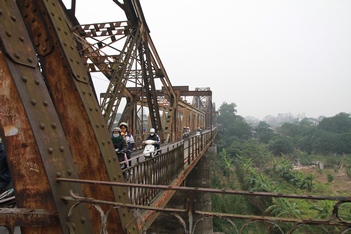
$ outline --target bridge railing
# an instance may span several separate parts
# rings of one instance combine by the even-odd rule
[[[122,171],[128,175],[128,182],[134,184],[163,185],[172,185],[172,181],[180,175],[190,164],[195,163],[195,160],[203,154],[211,144],[215,135],[217,134],[217,128],[203,132],[200,136],[193,136],[170,145],[161,154],[149,159],[142,161],[142,156],[135,158],[136,162],[134,165]],[[148,205],[155,199],[162,190],[157,188],[129,187],[129,196],[132,204],[141,205]]]

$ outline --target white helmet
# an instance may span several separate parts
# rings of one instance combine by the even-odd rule
[[[155,133],[155,129],[153,128],[151,128],[149,132],[151,133]]]
[[[128,129],[128,124],[125,122],[121,122],[119,125],[119,127],[124,126]]]

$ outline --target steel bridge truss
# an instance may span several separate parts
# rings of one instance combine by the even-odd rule
[[[150,117],[151,124],[162,137],[164,139],[169,139],[170,130],[174,121],[174,112],[177,108],[177,98],[164,68],[151,39],[140,5],[137,1],[126,1],[122,3],[115,1],[125,12],[128,18],[127,21],[100,23],[85,25],[76,25],[74,29],[77,41],[80,54],[85,62],[89,72],[100,72],[110,81],[106,92],[103,96],[103,100],[101,104],[101,110],[109,129],[113,127],[117,112],[120,108],[122,99],[125,98],[126,101],[120,122],[129,122],[131,132],[141,133],[142,121],[143,115],[137,111],[146,106]],[[166,99],[168,103],[167,116],[171,121],[164,122],[162,127],[159,105],[159,98]],[[158,90],[162,89],[162,94]]]

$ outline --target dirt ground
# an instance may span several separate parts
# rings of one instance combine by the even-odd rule
[[[343,169],[339,170],[336,172],[332,169],[325,169],[319,170],[318,168],[314,167],[309,167],[311,168],[304,167],[304,168],[297,169],[305,174],[311,173],[310,174],[314,175],[314,181],[317,182],[328,185],[331,191],[333,191],[334,195],[344,195],[348,194],[349,197],[351,193],[351,178],[349,178]],[[329,184],[327,174],[331,174],[334,178],[332,182],[330,183]]]

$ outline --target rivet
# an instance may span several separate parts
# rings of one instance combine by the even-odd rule
[[[61,31],[61,28],[59,27],[57,27],[58,31]]]
[[[19,57],[21,56],[17,53],[14,54],[17,59],[21,58]]]
[[[35,22],[35,18],[34,17],[31,19],[31,23]]]
[[[97,108],[94,110],[97,112],[100,110]]]
[[[33,61],[31,57],[28,57],[27,60],[29,63],[32,63]]]
[[[24,38],[23,37],[19,37],[19,40],[22,42],[24,42]]]
[[[39,125],[41,129],[45,129],[45,125],[42,123]]]
[[[37,47],[39,47],[40,43],[38,42],[36,42],[35,45]]]
[[[0,15],[2,15],[2,10],[0,10]]]
[[[108,162],[110,163],[111,162],[111,158],[108,158]]]
[[[99,128],[99,126],[100,125],[96,124],[96,128]]]
[[[81,63],[78,61],[75,62],[79,65]]]
[[[53,148],[48,148],[49,155],[50,153],[51,155],[54,151]]]
[[[47,47],[43,47],[43,51],[46,51],[47,49]]]
[[[67,45],[64,41],[63,45],[64,43],[64,46],[68,46]]]
[[[116,176],[113,176],[113,180],[116,181],[117,180]]]
[[[56,129],[56,125],[57,124],[53,123],[51,125],[53,129]]]
[[[81,223],[83,223],[83,225],[86,221],[85,217],[81,217]]]
[[[27,77],[23,76],[21,77],[22,81],[27,82]]]
[[[72,47],[70,47],[72,51],[73,49],[75,48],[71,46]]]
[[[28,14],[26,12],[24,15],[24,18],[27,18],[28,16]]]
[[[62,153],[64,151],[64,147],[62,146],[60,146],[59,149]]]
[[[68,168],[67,173],[69,176],[72,175],[72,171],[73,170],[69,169]]]
[[[11,20],[15,22],[16,21],[16,17],[12,15],[10,18],[11,18]]]
[[[105,145],[105,143],[106,142],[102,141],[102,145]]]
[[[34,83],[35,81],[35,84],[39,85],[40,83],[38,79],[35,79]]]
[[[57,18],[61,21],[62,20],[61,17],[59,17]]]
[[[56,177],[59,178],[61,177],[61,173],[60,172],[56,172]]]
[[[32,99],[31,102],[32,105],[36,105],[36,100]]]
[[[6,35],[9,37],[13,36],[12,35],[12,33],[8,31],[6,31]]]
[[[91,111],[94,109],[90,108],[88,109]]]
[[[82,92],[84,96],[86,93],[85,91]]]
[[[47,101],[43,101],[43,105],[46,106],[48,106],[48,102]]]

